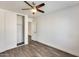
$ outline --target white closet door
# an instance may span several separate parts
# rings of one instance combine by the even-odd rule
[[[21,43],[24,42],[23,35],[23,19],[24,21],[23,16],[18,15],[17,18],[17,43]]]
[[[17,18],[15,13],[11,12],[6,12],[5,23],[5,28],[6,40],[6,49],[10,49],[16,47],[17,43]]]
[[[22,25],[17,25],[17,43],[22,43],[23,41],[23,34]]]
[[[4,14],[1,10],[0,12],[0,52],[3,52],[5,49],[5,42],[4,35],[5,37],[4,33],[5,35],[4,30]]]

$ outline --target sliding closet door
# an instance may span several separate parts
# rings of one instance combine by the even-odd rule
[[[11,12],[6,12],[5,21],[5,28],[6,40],[6,49],[10,49],[16,47],[17,43],[17,17],[15,13]]]
[[[5,39],[4,35],[5,37],[4,32],[4,12],[0,11],[0,52],[4,51],[5,49],[4,45],[5,47],[5,40],[4,37]]]
[[[19,45],[23,43],[24,43],[24,23],[23,25],[24,20],[23,16],[19,15],[17,15],[17,44]]]

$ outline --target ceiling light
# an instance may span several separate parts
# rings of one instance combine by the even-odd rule
[[[34,15],[37,11],[36,8],[34,8],[32,9],[31,10]]]

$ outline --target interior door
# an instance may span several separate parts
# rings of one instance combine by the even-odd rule
[[[28,42],[30,45],[32,38],[31,40],[32,34],[32,22],[28,22]]]

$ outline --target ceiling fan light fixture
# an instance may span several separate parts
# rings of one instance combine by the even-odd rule
[[[36,13],[37,11],[37,9],[35,8],[30,10],[32,11],[30,12]]]
[[[39,8],[43,7],[45,4],[46,3],[42,3],[38,5],[36,5],[33,1],[31,6],[31,4],[30,4],[26,1],[24,1],[27,5],[31,7],[31,9],[25,8],[27,9],[21,9],[24,10],[30,10],[34,15],[37,11],[38,12],[44,13],[44,11]]]

